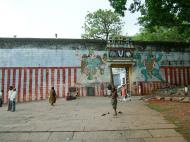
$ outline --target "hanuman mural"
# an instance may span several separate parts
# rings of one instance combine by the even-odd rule
[[[136,64],[137,66],[140,70],[144,77],[145,81],[148,81],[148,79],[152,79],[153,76],[160,80],[161,81],[163,81],[163,79],[161,75],[160,74],[160,62],[162,58],[163,55],[161,53],[159,54],[152,55],[154,54],[150,51],[148,52],[146,52],[145,55],[142,56],[142,54],[138,52],[135,54]]]
[[[103,75],[104,73],[105,64],[107,57],[107,56],[105,53],[102,59],[100,55],[95,55],[93,50],[91,50],[90,48],[88,56],[87,54],[83,54],[82,56],[81,65],[81,73],[85,74],[86,75],[88,80],[92,80],[97,79],[97,74]]]

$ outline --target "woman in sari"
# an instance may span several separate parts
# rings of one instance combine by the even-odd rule
[[[56,91],[55,93],[54,87],[52,87],[49,94],[49,103],[53,106],[56,101]]]

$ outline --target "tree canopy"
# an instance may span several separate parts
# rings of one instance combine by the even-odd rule
[[[155,26],[153,29],[155,30],[151,32],[148,29],[144,28],[141,29],[139,33],[132,37],[130,37],[134,40],[151,41],[182,41],[187,42],[185,41],[190,41],[190,36],[188,36],[190,32],[190,30],[188,31],[182,32],[184,33],[179,33],[178,29],[174,27],[172,28],[168,28],[161,26]]]
[[[102,10],[100,9],[96,11],[91,13],[89,11],[85,18],[85,22],[83,27],[84,29],[84,34],[82,34],[82,38],[95,39],[102,39],[107,41],[109,37],[109,36],[113,36],[120,35],[123,27],[123,23],[119,14],[115,13],[110,10]]]
[[[148,28],[149,33],[152,33],[157,32],[155,31],[159,29],[154,27],[162,27],[169,29],[167,30],[177,30],[177,34],[184,36],[184,38],[188,39],[189,35],[187,32],[188,31],[189,33],[190,29],[190,17],[189,19],[190,13],[190,0],[133,0],[129,5],[129,7],[126,7],[128,1],[126,0],[109,0],[111,5],[115,10],[115,12],[119,13],[120,15],[124,16],[125,12],[125,10],[128,10],[132,12],[140,11],[141,13],[141,17],[139,17],[139,24],[145,28],[147,30]]]

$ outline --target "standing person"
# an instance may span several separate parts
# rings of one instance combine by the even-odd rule
[[[10,97],[11,104],[12,106],[11,107],[11,111],[14,112],[15,112],[16,108],[16,99],[17,93],[16,88],[14,88],[12,93]]]
[[[3,91],[4,90],[1,90],[0,95],[0,107],[2,107],[3,101],[2,97]]]
[[[117,115],[117,96],[118,98],[117,89],[114,87],[113,86],[112,93],[111,103],[114,110],[114,115]]]
[[[53,106],[56,101],[56,91],[55,93],[54,87],[52,87],[49,94],[49,103]]]
[[[186,85],[184,89],[185,95],[186,97],[188,94],[188,86]]]
[[[111,93],[112,87],[110,83],[107,88],[107,95],[110,96],[111,96]]]
[[[11,109],[12,105],[10,99],[11,96],[13,92],[13,87],[11,85],[8,92],[8,110],[6,111],[11,111],[12,107]]]

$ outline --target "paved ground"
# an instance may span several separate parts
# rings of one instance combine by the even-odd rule
[[[93,142],[185,142],[184,138],[174,130],[175,126],[165,120],[159,113],[152,110],[146,107],[143,102],[136,97],[132,98],[132,101],[124,102],[119,102],[118,110],[123,112],[116,117],[113,116],[113,112],[110,103],[110,98],[106,97],[82,97],[78,99],[71,101],[66,101],[63,99],[58,99],[56,105],[52,107],[46,101],[18,104],[16,112],[7,112],[7,107],[0,108],[0,142],[4,142],[8,141],[15,142],[13,141],[24,142]]]

